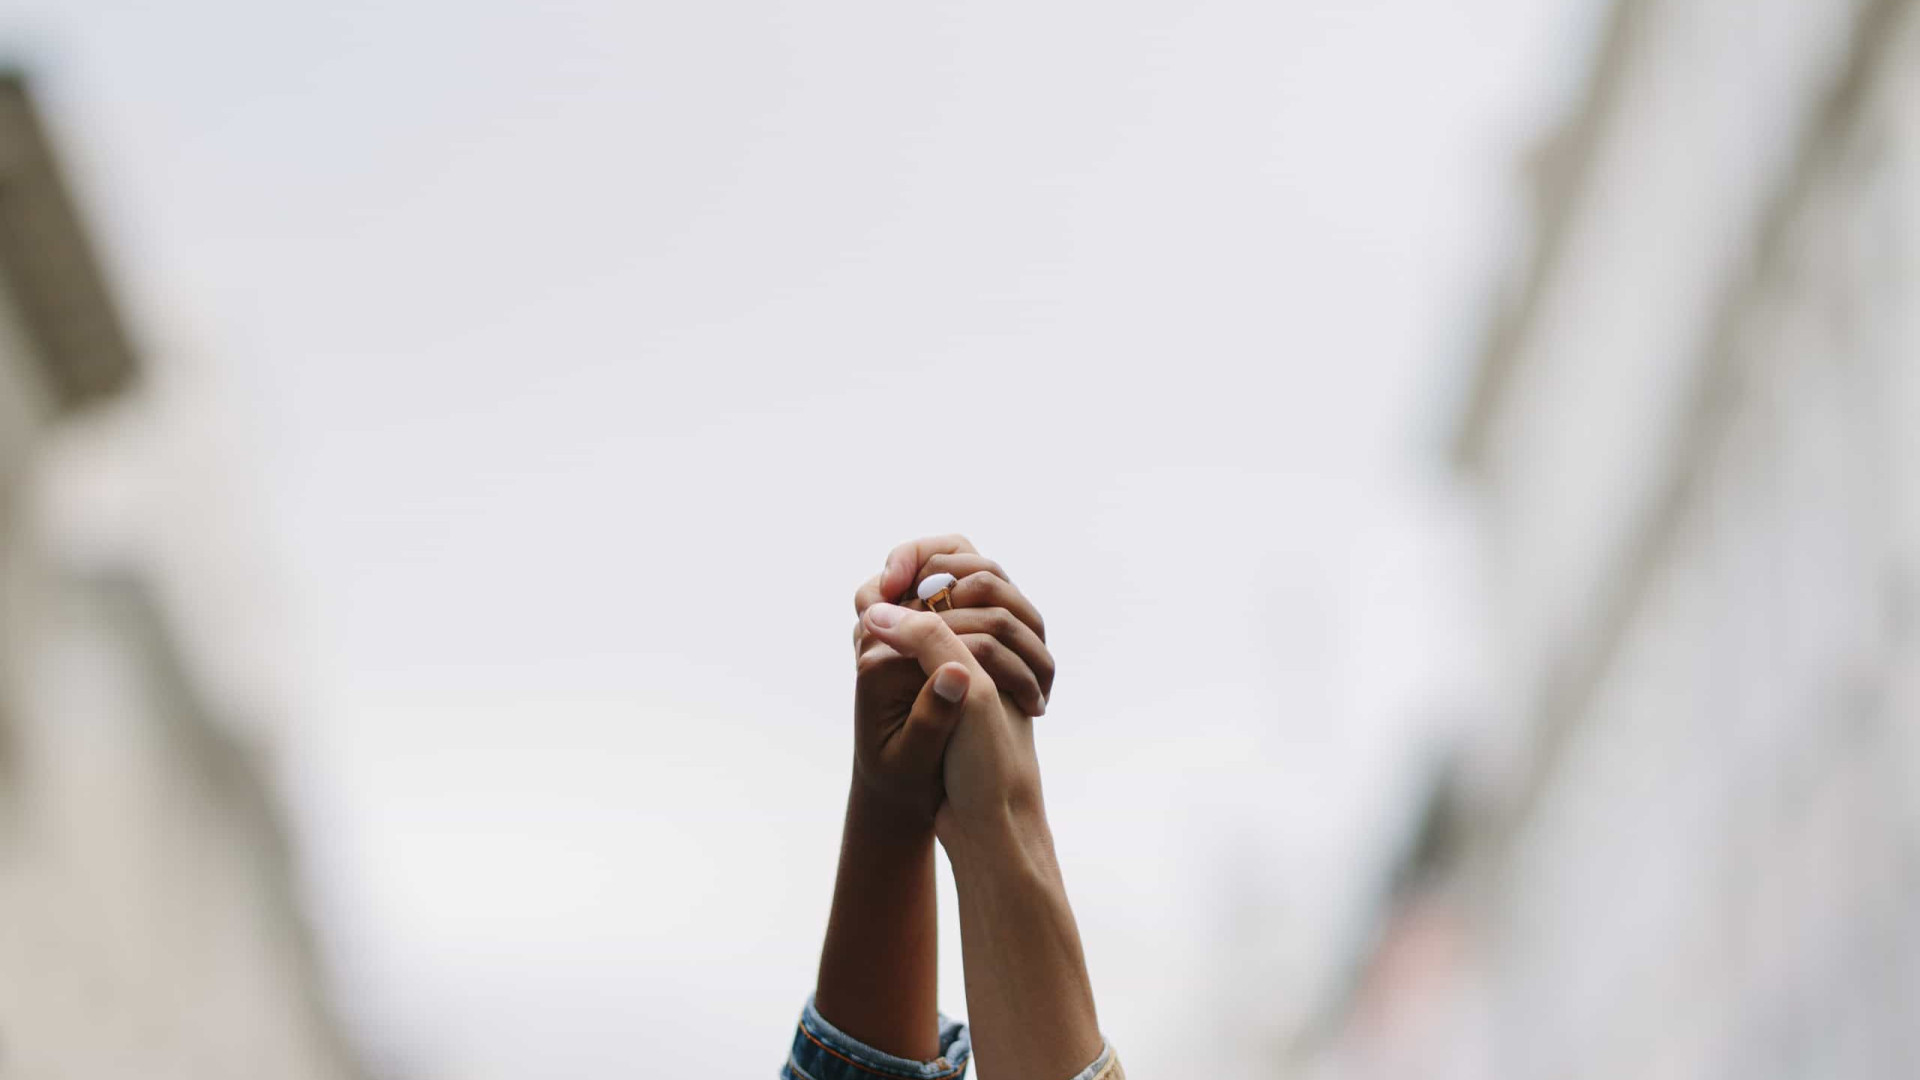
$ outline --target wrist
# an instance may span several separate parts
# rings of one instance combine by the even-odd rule
[[[936,821],[936,834],[957,875],[974,871],[993,872],[997,869],[1030,868],[1054,878],[1058,873],[1052,834],[1042,802],[1037,798],[1004,801],[977,813],[944,812]]]
[[[846,823],[849,839],[857,835],[862,843],[881,846],[896,845],[918,846],[930,843],[934,833],[934,816],[931,808],[876,788],[856,773],[850,786]]]

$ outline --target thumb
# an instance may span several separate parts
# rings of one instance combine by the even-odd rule
[[[939,666],[922,687],[905,720],[888,745],[887,752],[897,767],[919,773],[939,775],[947,743],[963,714],[973,676],[963,663],[949,662]]]
[[[940,616],[929,612],[918,612],[888,603],[875,603],[862,616],[864,624],[872,635],[901,654],[916,659],[930,677],[942,664],[957,663],[968,669],[969,676],[985,679],[986,675],[968,648]]]

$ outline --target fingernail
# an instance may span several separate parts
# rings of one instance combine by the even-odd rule
[[[881,629],[890,628],[897,624],[905,613],[904,609],[889,603],[882,602],[874,604],[867,609],[867,617],[870,624]]]
[[[933,681],[933,687],[936,695],[950,703],[958,702],[964,695],[967,687],[968,679],[963,669],[948,665],[937,672]]]
[[[1047,708],[1048,703],[1046,695],[1044,693],[1039,696],[1039,710],[1035,716],[1044,715]]]

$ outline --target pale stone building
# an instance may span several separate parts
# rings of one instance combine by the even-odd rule
[[[1456,450],[1483,519],[1491,701],[1401,848],[1371,931],[1300,1045],[1302,1071],[1321,1076],[1876,1078],[1920,1076],[1920,5],[1906,0],[1616,0],[1580,107],[1531,164],[1537,197],[1531,246],[1474,371]]]
[[[136,377],[134,359],[24,86],[18,78],[0,77],[0,1078],[130,1077],[343,1078],[361,1075],[324,1002],[275,805],[249,752],[212,717],[170,646],[169,634],[138,573],[75,569],[42,539],[25,498],[47,435],[70,416],[125,393]]]

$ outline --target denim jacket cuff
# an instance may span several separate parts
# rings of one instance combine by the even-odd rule
[[[783,1080],[955,1080],[965,1071],[971,1051],[966,1025],[941,1015],[937,1018],[939,1056],[931,1061],[916,1061],[891,1055],[869,1047],[836,1028],[820,1015],[810,995],[799,1022],[788,1062],[782,1072]]]

